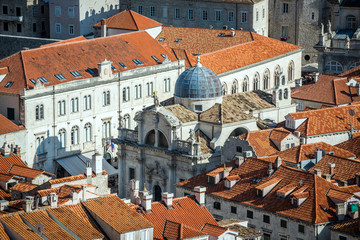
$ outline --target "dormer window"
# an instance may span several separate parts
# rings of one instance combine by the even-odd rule
[[[82,76],[81,75],[78,71],[72,71],[70,73],[75,77],[77,78]]]
[[[116,71],[116,67],[111,64],[111,67],[113,71]]]
[[[165,54],[161,54],[161,55],[165,60],[166,56]]]
[[[66,78],[61,74],[55,74],[54,76],[59,80],[61,81],[62,80],[66,80]]]
[[[13,84],[14,82],[11,81],[9,82],[5,85],[5,88],[10,88]]]
[[[215,185],[215,177],[209,176],[208,176],[208,184],[213,185]]]
[[[225,35],[225,33],[220,33],[219,32],[218,37],[224,37]]]
[[[95,76],[95,72],[90,68],[88,68],[85,70],[93,76]]]
[[[132,60],[135,64],[139,66],[139,65],[143,65],[143,62],[142,61],[138,59],[133,59],[135,60]]]

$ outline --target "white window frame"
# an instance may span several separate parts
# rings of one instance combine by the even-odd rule
[[[72,126],[71,135],[71,144],[74,145],[78,145],[79,143],[79,128],[78,126],[74,126],[73,128]]]
[[[215,10],[214,15],[215,13],[214,17],[216,22],[217,20],[217,22],[221,21],[221,10]]]
[[[241,14],[241,20],[240,18],[242,24],[243,23],[247,23],[247,17],[248,13],[247,15],[248,12],[246,11],[242,11]]]
[[[58,148],[65,148],[66,146],[66,130],[64,129],[60,129],[58,134],[59,138],[59,143]]]
[[[228,14],[228,22],[233,22],[234,20],[234,12],[233,11],[229,11]]]
[[[208,19],[208,10],[202,10],[202,19],[203,21],[207,21]]]
[[[75,35],[75,28],[74,24],[70,24],[68,25],[69,35]]]
[[[68,17],[70,18],[74,18],[75,16],[75,8],[73,7],[68,7]]]
[[[61,6],[55,6],[55,14],[54,12],[55,16],[56,17],[61,17]]]
[[[60,34],[61,32],[61,23],[55,23],[55,33]]]
[[[110,121],[106,121],[104,122],[103,123],[103,138],[110,138],[111,136],[111,123]]]

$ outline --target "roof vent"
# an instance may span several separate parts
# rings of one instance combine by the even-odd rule
[[[224,37],[225,35],[225,33],[220,33],[219,32],[218,37]]]

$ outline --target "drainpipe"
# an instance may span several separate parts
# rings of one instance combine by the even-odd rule
[[[56,116],[56,111],[55,94],[55,85],[53,85],[53,95],[52,99],[53,103],[53,127],[52,125],[53,129],[53,140],[54,138],[53,145],[53,163],[55,163],[56,155],[58,155],[54,153],[56,153],[56,140],[55,142],[56,136],[56,121],[55,123],[56,119],[55,120]],[[45,142],[45,137],[44,140]],[[44,142],[43,144],[45,144]]]
[[[295,45],[298,45],[298,41],[297,37],[298,33],[297,35],[298,27],[297,28],[298,17],[298,0],[296,0],[295,15],[295,24],[294,22],[295,28]]]

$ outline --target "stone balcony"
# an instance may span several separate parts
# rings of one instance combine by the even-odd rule
[[[14,16],[4,15],[0,15],[0,20],[3,21],[18,22],[23,22],[23,16]]]

